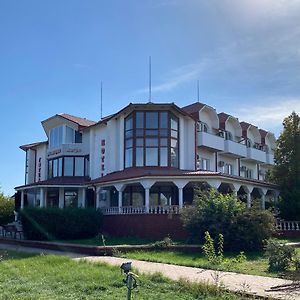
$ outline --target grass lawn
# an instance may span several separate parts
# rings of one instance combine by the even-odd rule
[[[209,269],[216,269],[224,271],[231,271],[241,273],[273,277],[280,277],[285,276],[288,274],[272,273],[268,272],[268,259],[264,257],[263,252],[258,252],[246,253],[247,259],[246,261],[239,263],[227,263],[219,265],[214,265],[210,264],[202,253],[196,254],[198,253],[188,254],[189,253],[159,251],[151,252],[137,251],[123,254],[122,256],[128,258],[149,261],[165,263],[187,266],[197,267]],[[232,258],[234,255],[227,254],[224,258]],[[299,256],[300,254],[300,248],[297,248],[296,250]]]
[[[122,281],[123,277],[118,267],[113,267],[102,264],[94,264],[82,261],[78,262],[72,260],[68,257],[24,254],[10,251],[6,252],[0,251],[0,257],[2,257],[0,264],[0,291],[1,299],[25,299],[100,299],[104,300],[109,299],[126,299],[127,290]],[[140,283],[139,290],[133,290],[133,299],[174,300],[203,299],[218,300],[216,299],[237,300],[245,299],[240,296],[225,291],[212,286],[191,284],[184,282],[175,282],[164,278],[158,274],[149,276],[140,275]]]

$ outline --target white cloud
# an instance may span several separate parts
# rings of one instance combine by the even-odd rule
[[[234,111],[234,115],[238,116],[240,121],[244,120],[245,121],[258,126],[258,127],[270,130],[274,129],[276,132],[281,125],[284,118],[291,114],[292,110],[299,114],[300,112],[300,97],[298,98],[290,98],[284,99],[268,98],[261,101],[261,103],[266,103],[259,105],[255,104],[251,105],[247,105]],[[255,102],[257,104],[257,98]]]

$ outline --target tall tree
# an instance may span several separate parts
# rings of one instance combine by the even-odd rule
[[[283,130],[277,142],[277,148],[275,152],[275,165],[272,171],[271,177],[274,182],[280,185],[281,189],[281,200],[279,204],[280,213],[283,218],[289,220],[295,219],[300,220],[300,116],[293,112],[283,120]]]

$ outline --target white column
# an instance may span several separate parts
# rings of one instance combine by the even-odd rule
[[[262,194],[261,197],[261,207],[264,211],[265,209],[265,194]]]
[[[179,209],[183,208],[183,201],[184,203],[183,194],[183,188],[190,182],[187,180],[179,179],[175,181],[172,182],[177,186],[178,190],[178,192],[179,200],[178,198]]]
[[[140,182],[144,188],[145,192],[145,212],[148,213],[149,213],[150,201],[150,190],[153,184],[154,186],[155,182],[154,180],[146,179],[148,180],[143,180]]]
[[[251,208],[251,193],[249,192],[247,192],[247,208]]]
[[[44,189],[42,188],[40,188],[40,207],[45,207],[45,196]]]
[[[96,192],[95,190],[96,194],[96,209],[99,209],[100,207],[100,188],[96,188]]]
[[[60,209],[64,208],[64,188],[62,187],[63,188],[59,188],[59,208],[62,208]]]
[[[83,188],[82,191],[82,198],[81,207],[84,208],[86,207],[86,188]]]
[[[183,188],[178,188],[179,198],[179,207],[180,209],[183,208]]]
[[[25,208],[24,207],[24,190],[22,190],[21,193],[21,209]]]
[[[149,202],[150,196],[150,188],[146,187],[148,188],[145,188],[145,212],[148,213],[149,211],[149,204],[150,200]]]
[[[118,203],[119,213],[123,212],[122,211],[122,191],[120,191],[122,190],[118,191]]]
[[[116,189],[118,192],[118,203],[119,213],[123,212],[122,211],[122,195],[123,197],[122,193],[126,186],[127,185],[120,184],[116,184],[114,185]]]

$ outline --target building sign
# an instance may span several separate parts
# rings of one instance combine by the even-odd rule
[[[38,162],[38,181],[41,181],[41,157],[39,157]]]
[[[102,139],[101,142],[101,164],[100,162],[101,177],[105,176],[104,175],[105,167],[105,146],[106,142],[105,139]]]
[[[48,157],[57,155],[61,153],[61,149],[59,149],[49,152],[48,153]]]

